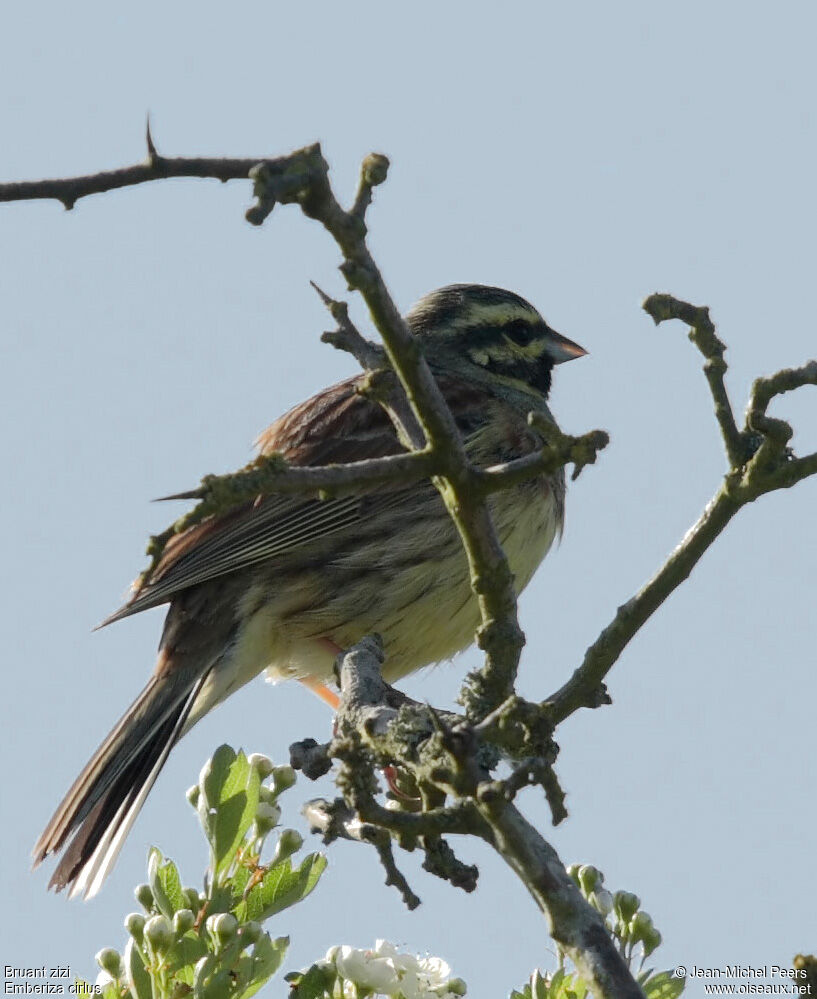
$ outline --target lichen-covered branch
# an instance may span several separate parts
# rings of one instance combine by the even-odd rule
[[[322,799],[315,799],[304,804],[302,811],[313,832],[321,833],[326,844],[340,838],[366,843],[375,847],[386,874],[386,884],[397,888],[409,910],[413,910],[421,904],[421,900],[412,890],[403,874],[399,871],[394,860],[391,838],[386,830],[380,827],[364,822],[340,799],[331,805]]]
[[[519,877],[548,921],[551,935],[602,999],[640,999],[643,995],[605,929],[601,917],[583,898],[555,851],[517,809],[514,798],[523,787],[533,783],[552,787],[547,760],[525,761],[504,781],[493,780],[478,761],[480,736],[496,723],[474,727],[464,720],[451,726],[439,719],[414,742],[406,718],[400,719],[381,674],[382,648],[376,640],[369,637],[339,657],[341,700],[336,721],[337,735],[327,748],[328,756],[341,761],[338,785],[344,796],[332,803],[319,799],[308,803],[304,812],[313,828],[330,838],[340,836],[374,844],[387,873],[387,883],[397,884],[407,900],[415,898],[395,866],[393,852],[372,831],[386,832],[398,845],[410,850],[418,847],[426,851],[425,869],[471,891],[477,872],[458,860],[442,834],[476,835],[490,844]],[[374,768],[390,761],[409,766],[419,786],[433,789],[442,804],[424,811],[386,809],[374,799]],[[299,745],[291,758],[294,766],[302,759]]]

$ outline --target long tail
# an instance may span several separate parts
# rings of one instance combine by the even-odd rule
[[[34,848],[34,868],[50,854],[70,842],[48,885],[57,891],[70,886],[69,898],[80,894],[86,899],[96,895],[115,861],[124,841],[171,750],[181,735],[192,707],[208,675],[208,671],[180,682],[165,675],[153,675],[146,686],[98,749],[63,799]]]

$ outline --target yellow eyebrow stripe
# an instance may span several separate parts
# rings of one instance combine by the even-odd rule
[[[534,322],[542,322],[541,318],[535,310],[527,309],[515,303],[510,303],[487,304],[475,302],[469,304],[468,310],[458,316],[451,323],[449,329],[459,331],[470,328],[476,325],[493,325],[500,326],[518,319],[522,319]]]

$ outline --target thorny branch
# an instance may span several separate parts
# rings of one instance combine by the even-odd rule
[[[292,748],[293,763],[315,778],[337,762],[338,800],[310,802],[306,809],[313,826],[329,840],[341,836],[373,844],[392,883],[411,908],[420,902],[395,864],[393,845],[425,852],[425,869],[470,892],[478,873],[456,857],[446,837],[473,834],[490,843],[518,875],[550,923],[551,934],[591,984],[596,996],[621,998],[642,995],[594,912],[583,900],[554,851],[518,811],[514,799],[526,785],[544,790],[556,823],[565,816],[563,796],[552,767],[558,749],[552,739],[554,727],[580,708],[611,703],[603,681],[634,634],[684,579],[738,510],[767,492],[788,487],[817,472],[817,452],[799,458],[790,450],[791,425],[767,414],[774,397],[817,382],[817,360],[755,381],[743,425],[739,429],[725,385],[725,346],[717,336],[708,311],[663,294],[650,296],[643,306],[656,323],[676,318],[690,326],[690,338],[700,351],[729,465],[721,486],[696,523],[652,579],[617,611],[566,684],[540,705],[516,697],[514,683],[523,637],[517,621],[513,581],[484,501],[489,494],[572,463],[574,479],[608,442],[601,430],[573,438],[548,425],[548,445],[539,453],[484,470],[470,464],[452,417],[367,248],[365,216],[375,188],[387,178],[388,159],[375,153],[365,159],[352,209],[345,211],[335,198],[318,144],[279,158],[168,158],[160,155],[147,128],[147,161],[123,169],[68,179],[0,184],[0,201],[52,198],[69,208],[86,195],[169,177],[252,178],[256,200],[245,217],[259,226],[278,204],[294,203],[328,230],[344,255],[341,269],[350,287],[362,294],[384,347],[368,342],[351,323],[346,306],[317,290],[339,327],[323,339],[353,354],[369,373],[366,391],[386,408],[407,453],[343,466],[294,468],[277,455],[264,457],[231,476],[207,476],[196,489],[167,498],[199,500],[196,506],[149,545],[154,566],[171,535],[239,503],[272,492],[338,495],[383,485],[433,478],[460,533],[483,621],[476,638],[486,654],[484,667],[467,678],[461,697],[466,716],[443,715],[412,701],[382,682],[378,646],[366,640],[341,659],[342,702],[335,739],[323,746],[307,739]],[[376,768],[397,766],[411,778],[416,797],[394,799],[387,809],[377,798]],[[508,778],[492,778],[498,749],[516,762]]]
[[[255,160],[239,159],[169,158],[159,155],[148,128],[146,163],[87,177],[0,185],[0,200],[55,198],[69,207],[88,194],[171,176],[215,177],[222,180],[251,176],[257,202],[245,213],[249,222],[260,226],[278,204],[298,203],[306,215],[321,222],[337,243],[344,257],[341,269],[351,289],[360,291],[384,344],[385,358],[399,379],[404,392],[398,396],[388,379],[371,378],[371,392],[383,403],[400,431],[402,441],[421,453],[362,463],[359,468],[288,469],[278,456],[266,457],[233,476],[207,477],[196,491],[177,494],[175,498],[200,498],[201,504],[149,543],[152,570],[169,539],[178,532],[247,498],[272,491],[318,491],[329,494],[364,485],[432,477],[461,535],[482,620],[476,641],[486,653],[485,666],[469,677],[463,693],[469,714],[476,719],[489,713],[511,694],[524,638],[518,623],[513,579],[483,498],[486,493],[498,487],[504,473],[513,481],[542,474],[534,461],[527,459],[485,472],[470,465],[454,420],[418,347],[390,296],[366,243],[365,213],[372,200],[373,189],[387,178],[388,158],[370,153],[362,164],[359,186],[351,211],[343,210],[329,185],[328,166],[317,143],[282,157]],[[570,461],[575,447],[578,467],[589,462],[606,443],[606,436],[598,432],[585,438],[562,439],[559,455],[543,452],[542,461],[549,467]],[[363,337],[354,338],[342,304],[327,300],[341,326],[330,338],[359,357],[368,368],[381,357],[373,349],[362,353]]]

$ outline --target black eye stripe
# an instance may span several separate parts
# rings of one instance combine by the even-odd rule
[[[484,366],[494,374],[517,380],[536,388],[546,396],[550,390],[552,365],[548,363],[536,363],[519,359],[509,359],[503,360],[489,359]]]
[[[469,347],[477,348],[503,343],[503,337],[507,337],[517,344],[523,346],[533,341],[540,334],[537,326],[523,319],[519,319],[503,324],[479,325],[460,331],[458,335]]]
[[[521,346],[527,345],[534,339],[537,334],[537,330],[529,323],[524,319],[515,320],[503,327],[504,334],[515,343]]]

